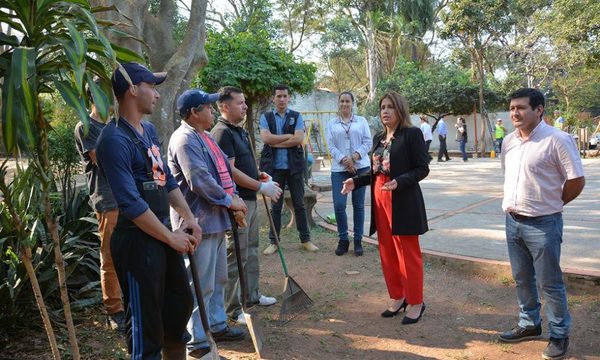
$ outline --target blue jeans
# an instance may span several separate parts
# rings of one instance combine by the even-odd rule
[[[502,146],[503,138],[495,139],[495,152],[500,155]]]
[[[337,227],[340,241],[349,241],[348,236],[348,224],[346,211],[347,195],[342,195],[341,192],[344,181],[356,175],[347,172],[331,172],[332,192]],[[364,232],[364,222],[365,214],[364,207],[366,187],[361,187],[352,191],[353,219],[354,229],[354,240],[361,240]],[[369,171],[369,167],[365,167],[357,170],[357,175],[365,173]]]
[[[541,322],[540,313],[541,306],[536,281],[543,295],[546,303],[546,314],[549,325],[550,336],[556,338],[563,338],[569,335],[571,320],[568,310],[566,291],[560,266],[560,258],[563,228],[562,213],[561,213],[520,220],[516,220],[508,213],[506,217],[506,233],[509,255],[513,277],[516,283],[517,297],[520,309],[519,322],[520,327],[538,326]]]
[[[466,141],[462,140],[459,141],[460,148],[461,154],[462,152],[462,157],[463,161],[467,161],[466,145]]]

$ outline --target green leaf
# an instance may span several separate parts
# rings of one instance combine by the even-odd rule
[[[83,100],[80,93],[68,81],[61,81],[55,80],[54,83],[56,87],[67,104],[73,108],[77,113],[84,124],[88,124],[88,114]]]
[[[14,36],[10,36],[4,33],[0,33],[0,45],[19,46],[19,41],[17,37],[13,35]]]
[[[144,61],[143,57],[142,57],[135,52],[129,49],[113,44],[112,43],[112,47],[115,52],[117,60],[122,63],[133,62],[138,62],[143,63]]]
[[[2,129],[5,147],[6,147],[7,153],[11,153],[14,149],[16,144],[15,142],[16,138],[16,130],[18,119],[23,117],[22,110],[20,106],[20,102],[15,100],[16,97],[13,82],[13,77],[10,70],[5,74],[2,95]]]
[[[93,100],[95,106],[99,114],[102,119],[107,119],[109,114],[110,102],[109,98],[100,85],[96,84],[93,80],[92,76],[88,73],[86,76],[88,86],[90,90]]]
[[[68,21],[62,22],[66,25],[69,31],[69,34],[73,42],[77,57],[78,61],[78,64],[81,64],[84,60],[87,50],[87,43],[84,39],[82,35],[72,23]]]
[[[36,54],[36,48],[31,48],[19,47],[14,50],[11,63],[11,70],[13,78],[15,90],[15,93],[23,102],[26,113],[30,121],[33,121],[35,114],[35,110],[34,105],[36,100],[35,97],[35,86],[30,85],[36,83],[36,70],[35,66]]]

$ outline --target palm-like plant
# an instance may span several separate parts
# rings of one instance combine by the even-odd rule
[[[87,0],[7,0],[0,7],[0,52],[0,80],[2,84],[2,127],[5,146],[8,153],[24,153],[29,157],[29,169],[40,188],[41,200],[38,208],[25,212],[11,196],[4,196],[2,207],[13,216],[14,233],[18,239],[19,253],[27,269],[50,342],[54,359],[61,358],[31,262],[31,250],[36,244],[35,218],[42,216],[54,243],[54,253],[60,290],[73,358],[80,359],[67,291],[64,265],[56,219],[52,212],[49,194],[54,182],[48,155],[48,135],[51,127],[43,111],[41,94],[58,91],[69,106],[74,108],[84,124],[88,124],[84,89],[87,84],[101,116],[105,118],[108,114],[110,103],[110,69],[120,61],[142,60],[131,51],[113,46],[100,31],[99,26],[93,15],[94,11],[114,10],[109,8],[92,9]],[[2,176],[2,189],[8,191],[9,187]],[[17,168],[16,180],[24,169]],[[93,82],[94,77],[100,78],[100,85]]]

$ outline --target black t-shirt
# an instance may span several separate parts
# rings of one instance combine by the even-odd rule
[[[254,179],[258,179],[258,172],[254,158],[250,148],[250,141],[247,132],[241,127],[232,124],[223,118],[219,118],[216,124],[211,131],[212,136],[223,151],[230,159],[234,158],[234,164],[237,169]],[[240,198],[246,200],[256,201],[256,191],[239,186],[237,186]]]

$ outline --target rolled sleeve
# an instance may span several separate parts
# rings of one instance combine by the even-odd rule
[[[269,128],[268,123],[264,114],[262,114],[259,120],[259,125],[260,129],[265,130],[269,130]]]
[[[570,135],[565,133],[556,143],[557,153],[559,160],[559,165],[567,180],[570,180],[584,176],[584,172],[582,162],[574,140]]]

